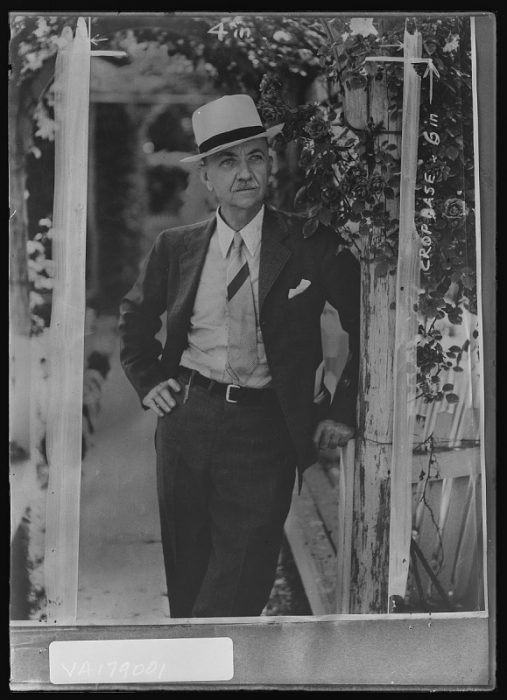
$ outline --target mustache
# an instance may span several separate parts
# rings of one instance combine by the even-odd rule
[[[233,189],[233,191],[237,192],[238,191],[243,191],[255,189],[258,189],[258,185],[257,185],[253,183],[249,185],[238,186]]]

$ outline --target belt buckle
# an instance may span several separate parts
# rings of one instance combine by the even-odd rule
[[[238,385],[232,384],[228,384],[227,387],[225,396],[225,400],[230,403],[236,404],[239,402],[238,401],[231,398],[230,397],[230,390],[233,389],[238,389],[242,388]]]

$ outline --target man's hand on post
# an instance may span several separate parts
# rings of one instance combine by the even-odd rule
[[[169,412],[176,406],[176,402],[171,393],[171,390],[177,393],[181,391],[181,387],[175,379],[171,378],[162,382],[153,388],[144,398],[142,402],[144,406],[152,410],[160,417],[162,417]]]
[[[345,446],[350,439],[354,437],[355,431],[348,425],[334,421],[330,419],[325,419],[318,424],[313,437],[314,444],[320,459],[322,458],[325,460],[330,458],[326,454],[326,450],[333,450],[339,447]]]

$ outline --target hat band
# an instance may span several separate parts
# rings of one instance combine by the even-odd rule
[[[245,127],[232,130],[218,134],[206,140],[199,145],[198,149],[200,153],[204,153],[215,148],[244,138],[248,138],[265,132],[265,128],[262,126],[252,126],[250,127]]]

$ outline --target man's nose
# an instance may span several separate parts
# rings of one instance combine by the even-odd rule
[[[250,179],[252,174],[250,168],[247,158],[242,158],[239,164],[238,175],[237,175],[239,179],[246,180]]]

